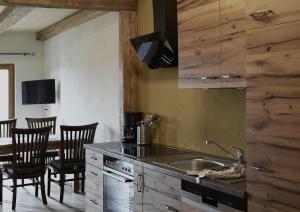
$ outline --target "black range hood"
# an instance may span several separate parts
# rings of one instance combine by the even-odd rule
[[[139,58],[151,69],[165,68],[174,67],[178,67],[178,43],[177,20],[177,0],[153,0],[154,29],[154,33],[149,34],[141,36],[131,39],[131,43],[137,52]]]

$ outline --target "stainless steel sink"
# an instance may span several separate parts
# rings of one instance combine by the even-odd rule
[[[225,164],[215,161],[203,159],[191,159],[189,160],[182,160],[167,162],[163,162],[159,163],[159,164],[170,167],[172,168],[181,170],[186,171],[188,170],[199,171],[206,169],[218,170],[226,166],[225,165]]]

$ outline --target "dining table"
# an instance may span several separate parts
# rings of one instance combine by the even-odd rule
[[[0,155],[12,154],[13,152],[12,138],[8,137],[9,138],[0,138]],[[47,150],[53,150],[60,149],[61,142],[61,138],[60,135],[56,135],[56,134],[54,135],[50,135],[49,138],[48,143]],[[76,193],[79,193],[80,187],[80,182],[78,181],[74,181],[74,185],[73,185],[75,194]]]

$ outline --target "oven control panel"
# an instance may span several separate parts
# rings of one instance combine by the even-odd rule
[[[104,158],[104,166],[129,175],[132,176],[134,176],[134,165],[126,161],[121,160],[114,158],[106,156]]]

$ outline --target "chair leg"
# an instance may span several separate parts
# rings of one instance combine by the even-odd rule
[[[65,178],[65,174],[61,173],[60,176],[60,203],[63,203],[64,194],[64,190]]]
[[[24,179],[20,180],[22,181],[22,187],[24,187]]]
[[[79,184],[79,180],[74,180],[73,185],[74,183],[73,188],[74,193],[79,193],[79,189],[80,185]],[[79,177],[79,173],[75,173],[74,176],[75,179],[78,179]]]
[[[36,178],[35,192],[35,197],[38,197],[38,178]]]
[[[51,170],[52,169],[48,168],[48,180],[47,184],[48,182],[47,193],[48,197],[50,197],[51,183]]]
[[[43,203],[44,204],[45,204],[46,206],[47,202],[45,191],[45,186],[44,175],[42,175],[41,178],[41,183],[40,181],[41,187],[41,192]]]
[[[3,201],[3,179],[2,170],[0,170],[0,203],[4,202]]]
[[[82,176],[81,189],[82,194],[83,193],[85,189],[85,174],[83,171]]]
[[[16,206],[17,191],[17,179],[14,178],[13,181],[13,195],[12,206],[12,210],[15,210]]]

